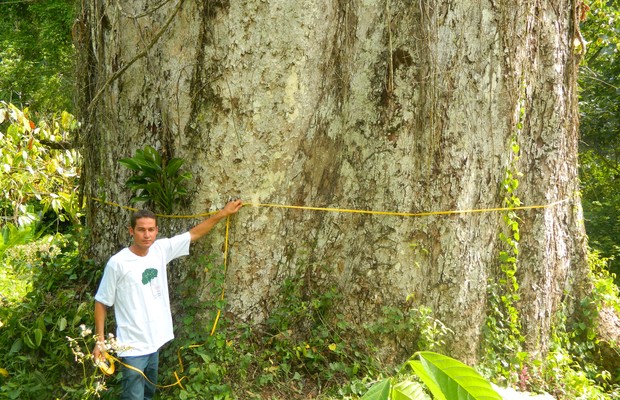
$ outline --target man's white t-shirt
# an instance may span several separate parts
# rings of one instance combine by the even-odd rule
[[[137,255],[126,248],[111,257],[106,266],[95,300],[109,307],[114,306],[117,329],[116,337],[119,347],[129,349],[118,353],[122,356],[140,356],[154,353],[164,344],[174,338],[167,279],[166,264],[177,257],[188,255],[191,238],[190,233],[186,233],[170,238],[156,240],[150,247],[147,255],[143,257]]]

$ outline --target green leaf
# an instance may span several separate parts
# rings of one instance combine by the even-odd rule
[[[390,379],[385,379],[377,383],[372,386],[368,391],[360,400],[389,400],[389,396],[391,387]]]
[[[13,124],[11,124],[7,129],[7,135],[13,138],[14,141],[18,142],[21,135],[21,134],[17,125]]]
[[[65,317],[60,317],[57,322],[57,324],[58,330],[62,332],[66,327],[67,325],[67,321]]]
[[[157,165],[161,165],[162,163],[161,155],[160,154],[156,149],[151,146],[146,146],[143,152],[144,158],[146,160],[152,162]]]
[[[423,380],[430,377],[435,384],[441,391],[446,399],[455,400],[502,400],[501,396],[493,389],[488,381],[472,368],[454,359],[447,356],[432,352],[425,351],[416,353],[412,358],[419,358],[420,364],[427,374],[425,378],[419,377],[428,385],[427,381]],[[429,386],[434,395],[437,396],[433,389]]]
[[[145,173],[154,174],[161,173],[162,170],[161,165],[151,160],[147,160],[140,158],[134,157],[132,160],[136,166],[137,170],[143,171]],[[157,175],[152,175],[155,176]]]
[[[36,347],[32,339],[28,333],[24,333],[22,338],[24,343],[26,344],[26,346],[32,349],[36,349]]]
[[[391,396],[391,400],[431,400],[431,398],[425,391],[423,385],[417,382],[411,381],[403,381],[393,386]]]
[[[173,158],[173,159],[169,161],[164,170],[167,175],[171,177],[177,174],[178,171],[180,167],[184,164],[184,160],[179,158]]]
[[[133,197],[129,200],[130,204],[132,204],[146,202],[150,201],[151,199],[151,197],[146,195],[141,195]]]
[[[34,336],[34,343],[36,347],[40,347],[40,346],[42,342],[43,335],[43,331],[41,329],[37,328],[33,330]]]
[[[130,169],[135,170],[139,170],[141,169],[139,165],[131,158],[124,158],[120,160],[119,159],[119,163],[124,166]]]
[[[406,363],[413,369],[414,372],[420,379],[426,385],[433,395],[435,399],[440,400],[447,400],[441,388],[437,384],[437,383],[427,372],[420,360],[415,360],[416,354]]]
[[[126,185],[131,189],[141,189],[145,187],[151,180],[148,178],[141,175],[137,175],[130,178],[126,181]]]
[[[20,352],[22,348],[23,344],[23,343],[22,339],[19,339],[15,340],[10,349],[9,354],[12,354]]]

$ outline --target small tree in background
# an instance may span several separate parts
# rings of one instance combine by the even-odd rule
[[[591,247],[601,251],[603,257],[611,257],[609,268],[616,276],[620,275],[620,246],[618,239],[620,232],[620,162],[620,105],[617,100],[620,92],[620,1],[592,1],[590,12],[581,16],[586,19],[581,24],[582,33],[587,43],[587,47],[580,70],[580,129],[581,133],[580,152],[580,173],[586,229]]]

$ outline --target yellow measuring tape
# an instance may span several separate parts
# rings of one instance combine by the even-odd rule
[[[114,356],[113,356],[106,352],[102,353],[104,360],[100,360],[95,363],[98,368],[106,375],[110,375],[114,374],[115,370],[115,361],[121,365],[125,368],[132,370],[138,373],[148,382],[154,386],[158,388],[167,388],[179,385],[182,389],[183,387],[181,383],[182,379],[187,379],[187,377],[179,377],[176,371],[174,373],[177,382],[167,385],[158,385],[153,382],[145,375],[143,371],[137,368],[122,362],[121,360]]]
[[[114,361],[115,357],[111,356],[109,353],[105,352],[103,354],[103,360],[96,361],[96,364],[102,372],[106,375],[111,375],[115,372],[115,368]]]
[[[440,211],[419,212],[415,213],[407,212],[377,211],[370,210],[348,209],[321,207],[303,206],[299,206],[263,203],[244,203],[244,206],[265,207],[275,208],[294,209],[331,212],[348,213],[354,213],[372,215],[401,216],[404,217],[419,217],[437,215],[445,215],[490,212],[535,209],[545,208],[568,202],[569,198],[543,205],[504,207],[477,209],[454,210]]]
[[[244,203],[243,206],[276,208],[345,213],[353,213],[369,215],[378,215],[408,217],[420,217],[438,215],[449,215],[523,210],[547,208],[564,203],[571,200],[567,198],[562,200],[542,205],[486,208],[480,209],[451,210],[441,211],[419,212],[415,213],[405,212],[379,211],[352,209],[347,209],[324,207],[302,206],[287,205],[266,203]],[[179,377],[176,371],[174,373],[176,380],[174,383],[162,386],[151,382],[142,371],[132,366],[123,363],[117,358],[105,353],[106,362],[99,365],[100,369],[106,374],[112,374],[114,371],[114,361],[141,374],[149,383],[159,388],[167,388],[179,385],[183,390],[182,380],[188,377]],[[158,217],[176,219],[190,219],[206,217],[216,213],[217,211],[205,213],[188,215],[176,215],[156,214]],[[227,216],[226,225],[224,249],[224,274],[226,274],[228,253],[230,222],[230,216]],[[181,350],[202,347],[204,343],[179,348],[177,352],[180,369],[181,373],[184,372],[184,368],[181,355]],[[95,198],[90,199],[108,205],[134,211],[139,209]],[[213,326],[210,332],[210,337],[214,334],[221,315],[221,309],[218,309]],[[221,300],[224,300],[225,290],[223,285],[221,295]]]
[[[287,205],[268,203],[243,203],[243,206],[291,209],[332,212],[345,213],[354,213],[370,215],[403,216],[401,217],[418,217],[438,215],[446,215],[508,211],[536,209],[546,208],[561,204],[570,201],[569,197],[558,201],[542,205],[502,207],[475,209],[452,210],[419,212],[405,212],[383,211],[352,209],[333,208],[327,207],[303,206]],[[209,216],[219,212],[216,211],[198,214],[182,215],[154,214],[160,218],[178,219],[194,219]],[[138,208],[126,206],[96,198],[90,198],[94,201],[113,206],[133,211],[138,211]]]

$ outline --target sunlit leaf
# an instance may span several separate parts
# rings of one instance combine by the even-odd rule
[[[368,391],[360,400],[389,400],[389,396],[391,388],[391,384],[389,379],[385,379],[373,385]]]
[[[429,385],[428,379],[430,378],[436,387],[429,387],[434,396],[439,397],[434,390],[440,389],[445,399],[453,400],[502,400],[501,396],[493,389],[488,381],[472,368],[450,357],[436,353],[435,352],[417,352],[413,358],[418,358],[419,362],[418,367],[421,366],[426,374],[424,377],[420,376],[424,383]],[[417,375],[419,368],[414,368]]]
[[[413,370],[418,378],[426,385],[433,395],[435,399],[440,400],[446,400],[444,393],[437,383],[428,373],[423,365],[420,360],[415,360],[415,354],[407,363]]]
[[[391,394],[391,400],[431,400],[431,398],[425,391],[423,385],[417,382],[409,381],[403,381],[393,386]]]
[[[37,328],[36,327],[33,331],[34,335],[34,343],[36,347],[40,347],[42,342],[43,335],[43,331],[41,329]]]

